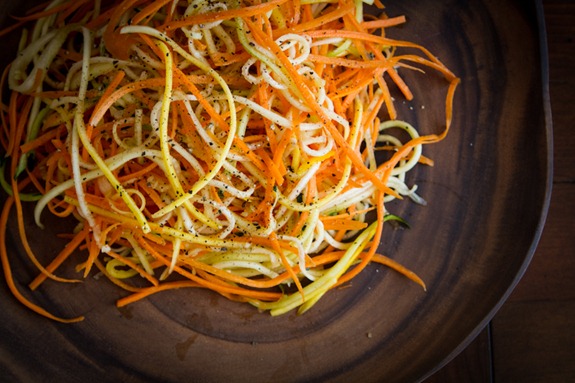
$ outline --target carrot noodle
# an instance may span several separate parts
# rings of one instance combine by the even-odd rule
[[[9,211],[15,206],[20,237],[29,257],[40,272],[28,287],[34,291],[46,283],[77,281],[55,275],[65,263],[76,262],[76,271],[86,277],[96,271],[128,293],[116,303],[120,308],[157,293],[182,288],[204,288],[279,316],[296,308],[300,314],[310,309],[326,292],[351,280],[371,263],[383,264],[425,288],[424,282],[412,270],[378,253],[385,221],[397,218],[386,209],[390,200],[407,198],[423,206],[426,202],[408,180],[408,172],[418,165],[433,165],[433,160],[423,155],[423,146],[443,140],[451,126],[454,94],[459,80],[432,52],[414,42],[392,39],[393,27],[407,23],[405,15],[387,15],[380,1],[374,3],[380,15],[365,15],[362,0],[319,1],[299,0],[241,1],[124,0],[115,2],[54,0],[43,9],[37,7],[0,32],[0,37],[23,29],[19,54],[3,73],[1,84],[10,94],[0,106],[1,144],[5,153],[0,183],[8,195],[0,219],[0,256],[8,288],[20,302],[41,315],[64,322],[82,320],[58,318],[24,297],[14,281],[6,241]],[[403,73],[417,71],[445,79],[445,125],[425,128],[425,134],[397,116],[394,98],[417,99]],[[58,217],[74,217],[79,221],[65,248],[43,265],[27,244],[22,203],[35,202],[34,221],[41,229],[45,208]]]

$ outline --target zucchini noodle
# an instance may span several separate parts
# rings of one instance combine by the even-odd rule
[[[6,73],[11,98],[2,108],[2,141],[10,167],[3,164],[2,185],[11,201],[35,201],[34,220],[40,228],[46,210],[78,219],[73,244],[87,248],[87,256],[76,268],[87,276],[93,267],[130,293],[116,303],[121,307],[158,292],[184,286],[204,287],[277,316],[297,308],[300,313],[309,309],[328,291],[350,280],[371,262],[387,264],[426,288],[415,274],[378,253],[384,222],[399,218],[386,211],[387,202],[406,197],[421,205],[426,203],[406,176],[416,165],[433,163],[423,155],[423,145],[442,141],[450,128],[454,90],[460,80],[428,50],[414,43],[387,38],[390,28],[405,21],[403,17],[390,18],[376,0],[368,13],[361,0],[319,1],[172,0],[161,6],[150,0],[94,1],[75,8],[72,0],[55,0],[40,13],[27,15],[33,33],[23,32],[20,52]],[[399,72],[426,69],[445,79],[445,126],[423,128],[437,133],[423,133],[396,115],[393,97],[414,97]],[[31,286],[38,287],[73,250],[65,251],[43,270]],[[399,93],[392,96],[391,83]]]

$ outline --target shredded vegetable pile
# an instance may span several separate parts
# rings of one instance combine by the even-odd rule
[[[21,243],[40,273],[28,286],[34,290],[48,279],[70,283],[81,282],[56,275],[63,262],[73,262],[81,276],[102,275],[128,292],[116,303],[120,307],[165,290],[192,287],[208,288],[232,300],[246,302],[275,316],[293,310],[304,313],[328,291],[349,281],[371,262],[385,264],[426,287],[413,272],[377,252],[385,221],[399,218],[385,210],[385,203],[398,198],[424,203],[405,175],[418,164],[433,164],[422,153],[422,146],[443,140],[451,123],[453,95],[459,79],[428,50],[414,43],[388,38],[388,30],[407,21],[404,16],[389,17],[378,0],[364,14],[364,1],[261,0],[55,0],[43,9],[33,9],[0,35],[23,29],[18,55],[2,75],[1,142],[6,155],[2,163],[2,185],[7,195],[1,218],[1,255],[5,278],[13,294],[30,309],[57,321],[72,322],[83,318],[59,318],[24,297],[13,279],[5,241],[10,213],[15,207]],[[440,132],[422,135],[408,123],[398,119],[392,93],[409,101],[414,97],[399,72],[416,70],[445,78],[445,126],[428,128]],[[47,211],[61,218],[75,217],[77,226],[67,235],[68,245],[47,264],[41,264],[28,244],[22,203],[35,202],[34,220],[41,228]]]

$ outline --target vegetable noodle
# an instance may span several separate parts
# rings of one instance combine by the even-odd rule
[[[55,275],[59,267],[75,253],[83,254],[75,269],[85,277],[98,272],[128,292],[116,304],[123,306],[165,290],[203,287],[277,316],[295,309],[301,314],[314,305],[326,292],[351,280],[371,262],[384,264],[425,287],[418,275],[378,252],[385,221],[401,219],[384,208],[391,199],[407,199],[425,205],[415,185],[409,185],[407,173],[417,165],[434,163],[422,154],[424,145],[438,142],[447,135],[451,121],[453,96],[459,79],[427,49],[414,43],[388,38],[389,29],[406,22],[405,16],[388,17],[378,0],[373,1],[369,15],[362,1],[273,0],[269,1],[208,0],[57,0],[18,19],[16,26],[0,31],[0,36],[20,27],[24,28],[17,56],[3,74],[1,88],[11,91],[1,108],[2,144],[7,157],[2,165],[2,186],[8,195],[1,215],[1,256],[5,276],[12,293],[30,309],[57,321],[72,322],[83,318],[59,318],[22,296],[13,279],[5,239],[10,210],[15,207],[21,243],[40,274],[28,285],[33,291],[48,279],[66,283],[80,282]],[[423,134],[398,117],[393,97],[412,100],[414,96],[399,72],[416,70],[445,78],[445,124],[438,133]],[[27,240],[21,203],[27,201],[35,202],[34,221],[41,228],[48,212],[64,219],[74,217],[78,225],[66,236],[70,243],[45,266],[39,262]]]

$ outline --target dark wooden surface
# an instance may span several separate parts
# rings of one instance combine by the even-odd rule
[[[465,382],[474,383],[493,382],[497,383],[516,382],[575,382],[575,159],[575,0],[543,0],[547,27],[550,74],[550,87],[554,127],[554,187],[546,225],[531,264],[518,286],[485,330],[455,359],[431,377],[424,383],[442,383]]]
[[[431,377],[424,383],[449,382],[492,382],[496,383],[517,382],[575,382],[575,104],[575,0],[543,0],[547,32],[550,74],[550,91],[554,130],[554,167],[553,190],[547,221],[540,241],[529,268],[512,294],[485,330],[455,359]]]

